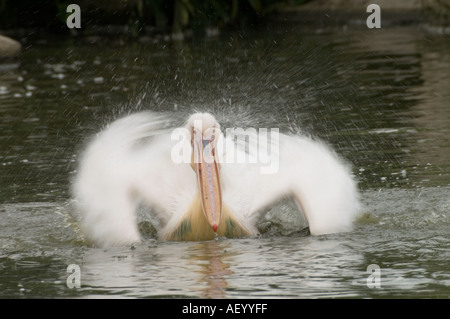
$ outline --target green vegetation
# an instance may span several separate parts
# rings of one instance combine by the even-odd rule
[[[300,5],[311,0],[112,0],[108,1],[104,0],[91,1],[87,0],[76,1],[66,0],[24,0],[18,1],[0,0],[0,29],[17,28],[42,28],[54,32],[68,32],[65,22],[67,16],[66,9],[70,3],[75,3],[81,6],[83,28],[90,25],[127,25],[136,33],[142,33],[145,27],[152,26],[157,32],[180,33],[187,29],[198,30],[204,30],[208,28],[239,27],[256,24],[268,15],[283,7]]]
[[[171,27],[172,33],[180,33],[184,28],[200,29],[230,26],[239,26],[256,23],[260,19],[282,7],[298,5],[307,1],[303,0],[209,0],[176,0],[172,1],[158,0],[144,0],[144,5],[139,14],[144,20],[148,18],[152,19],[155,26],[160,29]]]

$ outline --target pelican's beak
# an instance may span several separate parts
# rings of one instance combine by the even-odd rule
[[[222,198],[219,168],[216,155],[216,145],[218,138],[218,129],[207,130],[206,133],[202,133],[200,130],[194,129],[193,143],[193,154],[192,165],[197,175],[198,185],[200,193],[203,211],[208,222],[216,233],[217,232],[222,212]]]

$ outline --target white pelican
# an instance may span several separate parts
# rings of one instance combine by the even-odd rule
[[[90,240],[101,246],[126,245],[139,242],[141,238],[137,223],[137,207],[142,204],[148,205],[159,222],[157,235],[163,240],[209,240],[217,236],[236,237],[257,235],[257,223],[273,202],[290,196],[307,219],[311,235],[317,235],[351,230],[353,222],[359,210],[358,190],[349,168],[326,144],[301,136],[290,136],[273,131],[268,142],[263,139],[264,134],[255,130],[239,131],[247,139],[240,139],[238,130],[224,136],[219,124],[210,113],[195,113],[188,119],[184,129],[173,130],[167,127],[169,121],[164,115],[148,112],[140,112],[115,121],[97,135],[88,145],[81,157],[79,167],[73,185],[73,192],[80,214],[82,228]]]

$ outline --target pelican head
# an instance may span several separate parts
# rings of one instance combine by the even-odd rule
[[[218,139],[221,133],[219,124],[211,114],[207,113],[197,113],[188,118],[187,127],[191,135],[191,144],[192,148],[191,165],[197,176],[198,188],[200,194],[203,212],[206,219],[216,233],[222,216],[222,196],[220,178],[220,168],[217,159],[216,148]]]

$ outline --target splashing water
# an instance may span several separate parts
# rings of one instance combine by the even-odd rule
[[[173,46],[163,42],[137,45],[132,52],[119,41],[88,43],[83,40],[37,44],[23,53],[20,66],[0,71],[1,136],[0,151],[1,186],[0,295],[4,297],[217,297],[221,298],[270,297],[408,297],[447,298],[450,283],[448,271],[449,187],[450,182],[448,102],[449,94],[445,70],[449,68],[449,41],[406,28],[380,30],[370,35],[350,27],[348,31],[278,33],[250,36],[244,41],[226,36],[213,41],[194,40]],[[141,245],[103,250],[89,246],[71,214],[69,188],[83,142],[113,120],[126,114],[147,109],[167,113],[174,124],[180,125],[193,110],[213,112],[224,127],[279,127],[281,132],[298,132],[319,137],[333,146],[341,156],[352,162],[359,181],[365,213],[351,233],[312,237],[300,232],[305,221],[293,218],[291,203],[285,202],[273,207],[258,226],[264,233],[261,238],[226,240],[198,243],[169,243],[156,240],[154,230],[158,225],[143,212],[139,213],[139,228],[146,236]],[[66,286],[66,267],[71,264],[80,264],[82,275],[81,288],[72,290]],[[367,267],[372,263],[381,267],[381,289],[367,288]]]

